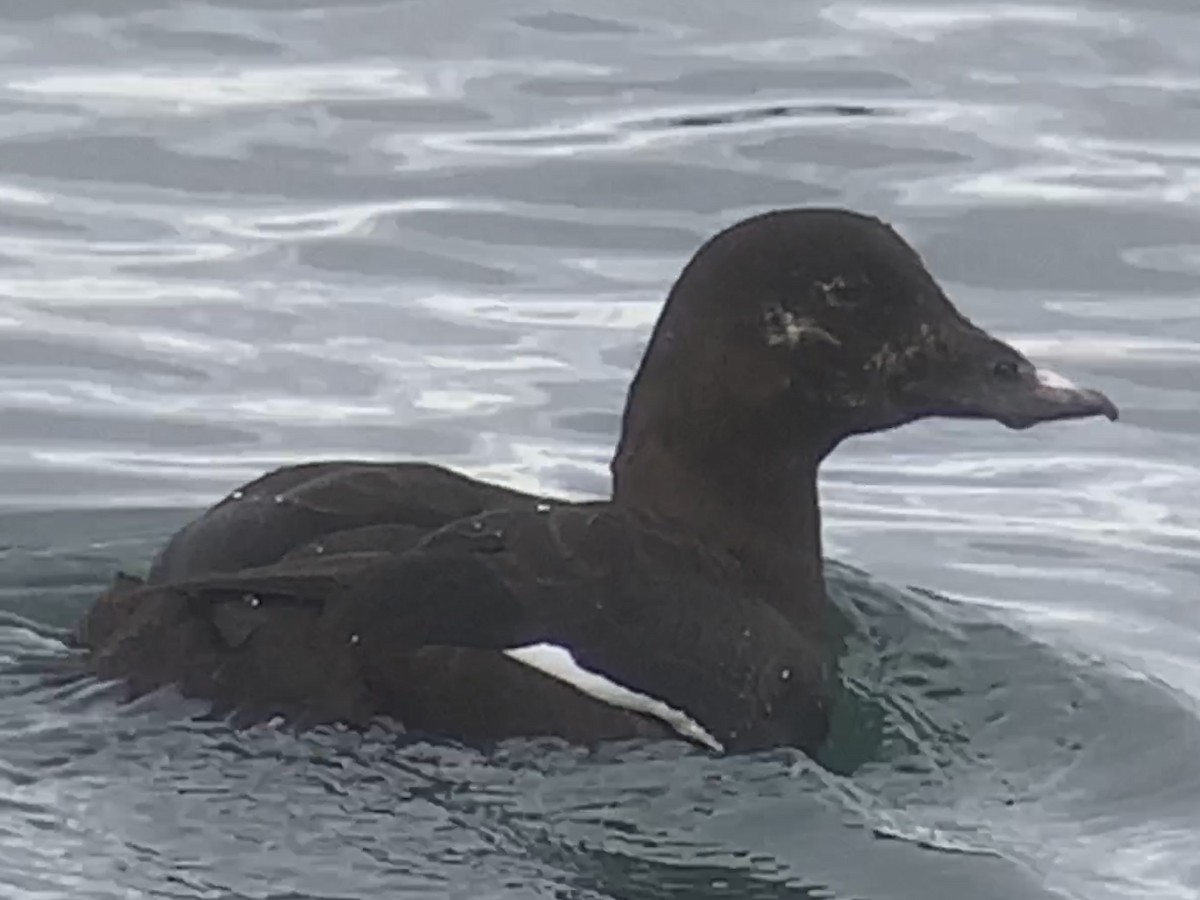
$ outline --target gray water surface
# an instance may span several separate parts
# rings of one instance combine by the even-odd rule
[[[398,0],[226,0],[0,3],[0,895],[7,897],[918,898],[1200,898],[1200,617],[1192,607],[1200,584],[1200,79],[1194,66],[1200,23],[1190,2],[725,2],[560,4]],[[571,496],[603,495],[624,391],[670,280],[705,236],[768,206],[842,204],[884,216],[910,238],[966,314],[1052,368],[1107,391],[1123,409],[1120,423],[1074,422],[1014,433],[989,423],[932,422],[847,443],[822,471],[833,595],[854,630],[833,740],[820,765],[790,753],[715,760],[676,745],[623,745],[589,753],[550,741],[516,743],[485,753],[379,733],[237,731],[169,692],[125,706],[113,686],[48,678],[66,658],[58,640],[117,568],[139,569],[173,528],[237,484],[276,464],[319,457],[426,458],[515,485]]]

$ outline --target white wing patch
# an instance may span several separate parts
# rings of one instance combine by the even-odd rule
[[[544,642],[503,651],[506,656],[567,684],[587,695],[613,706],[652,716],[664,722],[680,735],[719,753],[724,752],[724,746],[701,725],[685,713],[656,698],[638,692],[617,683],[603,675],[582,667],[567,648]]]

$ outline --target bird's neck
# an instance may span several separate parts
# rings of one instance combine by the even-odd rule
[[[810,631],[824,627],[827,602],[822,562],[821,526],[817,484],[819,458],[751,450],[734,439],[726,447],[708,445],[675,449],[652,437],[626,434],[613,461],[613,502],[675,521],[711,545],[732,554],[742,564],[747,583],[755,586],[785,617]]]

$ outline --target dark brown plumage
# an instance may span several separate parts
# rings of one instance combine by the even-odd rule
[[[824,737],[838,645],[827,629],[816,482],[819,462],[844,438],[936,415],[995,419],[1016,428],[1047,420],[1117,414],[1108,398],[1041,374],[1023,356],[959,315],[911,248],[879,220],[840,210],[786,210],[747,219],[706,242],[675,283],[629,392],[608,502],[554,503],[425,464],[328,462],[279,469],[234,492],[170,539],[143,582],[121,576],[84,619],[76,635],[92,671],[142,692],[170,683],[249,717],[283,714],[308,722],[339,720],[358,725],[386,713],[414,730],[473,740],[548,733],[579,741],[676,734],[671,718],[602,702],[501,652],[547,643],[568,648],[581,667],[686,713],[707,730],[706,745],[737,749],[787,744],[813,749]]]

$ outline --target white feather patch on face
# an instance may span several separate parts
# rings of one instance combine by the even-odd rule
[[[617,707],[648,715],[663,721],[681,736],[700,744],[716,752],[724,752],[723,745],[702,726],[685,713],[656,698],[638,692],[617,683],[602,674],[583,668],[567,648],[544,642],[502,651],[506,656],[567,684],[593,698]]]
[[[821,341],[837,346],[841,345],[840,340],[818,324],[812,319],[798,316],[789,310],[776,306],[768,310],[766,325],[767,342],[769,346],[784,345],[790,347],[795,347],[806,341]]]
[[[1053,389],[1076,390],[1080,390],[1076,384],[1065,377],[1051,370],[1040,368],[1036,369],[1036,376],[1038,381],[1042,386]]]

